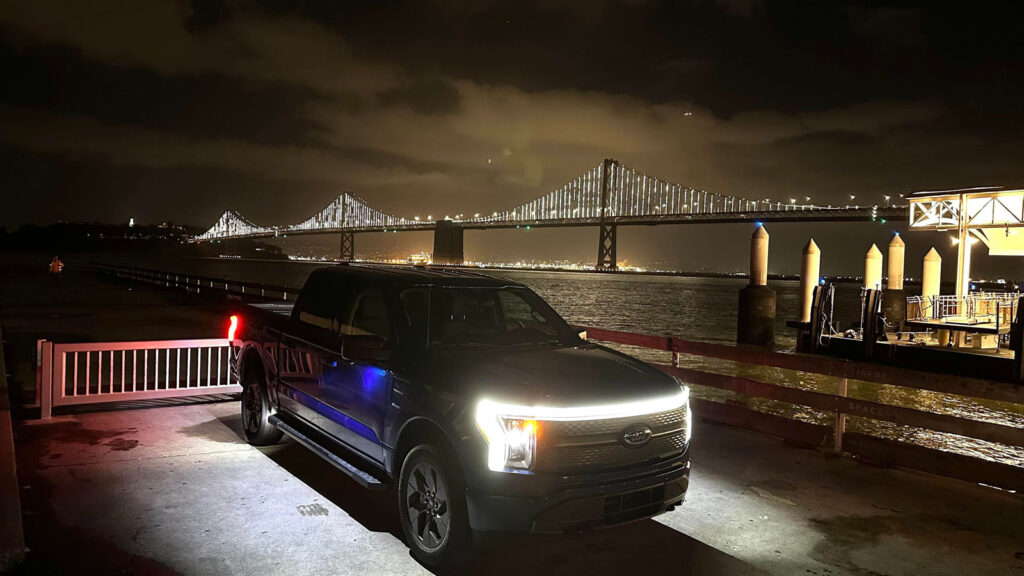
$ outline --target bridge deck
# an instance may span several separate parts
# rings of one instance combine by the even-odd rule
[[[843,209],[785,210],[739,212],[705,213],[607,217],[605,223],[620,226],[641,226],[769,222],[867,222],[883,219],[889,221],[906,221],[908,217],[906,207],[892,207],[873,209],[869,207]],[[352,224],[341,227],[324,227],[301,229],[286,227],[273,228],[237,235],[222,235],[212,239],[258,238],[324,234],[380,232],[403,231],[434,231],[436,222],[417,222],[405,224],[364,226]],[[493,220],[461,220],[456,223],[459,228],[475,230],[520,228],[591,227],[600,225],[600,218],[567,218],[557,219],[497,221]]]

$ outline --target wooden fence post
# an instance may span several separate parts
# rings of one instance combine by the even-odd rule
[[[53,377],[53,342],[43,341],[42,346],[41,373],[39,388],[40,406],[40,418],[44,420],[50,419],[52,415]]]
[[[841,406],[837,406],[835,412],[834,435],[834,442],[833,449],[837,452],[841,453],[843,448],[843,435],[845,431],[846,418],[846,414],[842,412]],[[846,397],[848,392],[848,378],[840,378],[837,388],[836,395],[840,397]]]

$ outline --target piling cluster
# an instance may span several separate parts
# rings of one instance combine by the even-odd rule
[[[750,284],[740,291],[737,330],[737,342],[742,344],[773,345],[777,294],[767,284],[769,234],[759,222],[752,235],[750,254]],[[907,295],[904,289],[905,254],[906,246],[901,236],[896,232],[888,247],[888,265],[881,305],[884,317],[901,324],[906,316]],[[809,323],[811,319],[815,287],[822,283],[820,266],[821,250],[812,238],[803,249],[801,265],[799,323]],[[941,258],[933,246],[924,256],[921,295],[927,297],[939,295],[941,272]],[[883,290],[883,254],[873,243],[865,255],[863,287],[867,290]]]

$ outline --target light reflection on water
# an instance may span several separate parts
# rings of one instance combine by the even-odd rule
[[[714,342],[734,343],[738,292],[745,284],[746,280],[556,272],[498,271],[489,273],[525,283],[535,290],[572,324]],[[848,395],[873,401],[1015,426],[1024,428],[1024,407],[1006,403],[858,381],[849,381]],[[846,429],[1023,466],[1024,450],[949,434],[850,416]],[[233,279],[299,286],[317,265],[304,263],[203,259],[168,262],[157,267]],[[680,360],[691,368],[834,394],[838,380],[832,377],[685,355]],[[807,422],[832,425],[833,415],[791,404],[745,397],[729,392],[695,386],[694,395],[720,401],[739,401],[754,409]],[[769,285],[778,292],[776,336],[779,349],[793,349],[795,332],[784,324],[796,317],[799,297],[797,282],[773,282]],[[847,284],[837,287],[836,317],[847,322],[856,318],[859,312],[858,287]],[[670,363],[670,353],[619,345],[613,346],[648,362]]]

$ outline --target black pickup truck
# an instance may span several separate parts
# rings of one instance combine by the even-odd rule
[[[251,305],[237,311],[231,318],[233,365],[243,389],[241,407],[246,439],[259,446],[277,442],[287,433],[368,489],[395,488],[403,529],[414,556],[425,565],[438,566],[456,561],[472,549],[472,532],[566,532],[622,524],[667,512],[682,502],[688,485],[691,424],[687,386],[637,359],[585,340],[537,295],[521,284],[474,273],[445,269],[341,265],[315,270],[294,305]]]

